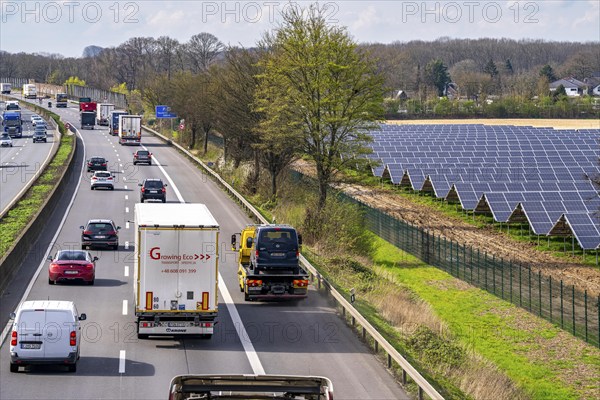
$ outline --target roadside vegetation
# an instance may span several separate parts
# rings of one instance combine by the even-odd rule
[[[9,210],[6,216],[0,222],[0,260],[4,257],[6,253],[13,245],[15,241],[40,210],[42,206],[54,189],[68,163],[74,147],[75,136],[71,135],[66,135],[66,130],[58,115],[47,111],[34,105],[30,104],[34,111],[41,115],[46,115],[52,118],[58,123],[60,131],[62,135],[59,147],[53,158],[44,171],[32,185],[19,202]]]

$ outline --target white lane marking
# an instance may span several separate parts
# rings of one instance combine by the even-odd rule
[[[121,170],[121,173],[123,174],[126,172],[123,170]],[[122,164],[121,165],[122,167]]]
[[[129,266],[125,266],[124,269],[124,276],[127,277],[129,276]]]
[[[125,373],[125,369],[126,351],[124,350],[120,350],[119,359],[119,371],[117,371],[121,374],[123,374]]]
[[[154,154],[153,156],[152,154],[153,161],[159,168],[164,175],[171,186],[171,188],[181,203],[185,203],[182,196],[177,187],[170,177],[164,169],[159,161]],[[146,147],[142,145],[142,148],[149,151]]]
[[[124,247],[125,250],[128,250],[129,246],[129,241],[126,241]]]
[[[125,185],[124,188],[126,191],[128,189],[127,185]]]
[[[123,167],[123,164],[121,163],[118,165],[121,167]],[[119,162],[122,160],[118,159]],[[124,174],[124,171],[123,172]]]
[[[123,300],[122,309],[122,315],[127,315],[128,304],[128,300]]]
[[[130,229],[130,225],[129,221],[127,221],[125,227],[126,229]]]
[[[54,244],[55,244],[58,236],[63,227],[73,205],[80,186],[83,174],[83,164],[82,167],[76,188],[74,192],[56,231],[42,258],[42,259],[34,275],[30,281],[17,307],[28,297],[38,276],[44,267],[46,260],[50,253]],[[12,326],[11,320],[9,320],[0,337],[0,345],[4,342]],[[84,153],[83,158],[85,161],[86,157],[86,152],[85,143],[79,131],[75,128],[78,136],[82,139]]]
[[[125,200],[128,200],[128,195],[125,195]]]
[[[126,207],[125,210],[126,213],[129,213],[129,207]]]
[[[238,327],[237,333],[253,370],[254,374],[260,375],[265,374],[265,371],[252,344],[252,343],[240,317],[236,307],[230,294],[220,273],[218,276],[219,286],[224,302],[225,302],[234,326]]]
[[[218,286],[235,327],[238,327],[237,332],[249,362],[253,370],[254,374],[265,374],[265,371],[256,352],[235,305],[220,272],[218,274]],[[181,203],[185,202],[175,184],[157,160],[155,159],[156,162],[170,184],[178,199]]]

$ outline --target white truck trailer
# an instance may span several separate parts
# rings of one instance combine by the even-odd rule
[[[134,210],[135,227],[134,283],[135,311],[138,338],[145,339],[150,335],[173,336],[194,335],[209,339],[212,336],[218,309],[218,252],[219,225],[208,209],[205,204],[159,204],[137,203]]]
[[[140,145],[141,143],[141,134],[142,116],[138,115],[119,115],[119,144],[123,145],[127,144]]]
[[[35,84],[24,84],[22,94],[23,98],[28,99],[36,99],[37,97],[37,89]]]
[[[110,114],[115,108],[114,104],[106,103],[98,103],[96,112],[97,110],[96,120],[98,125],[102,125],[107,126],[109,125],[109,120]]]
[[[0,83],[0,90],[1,94],[11,94],[11,88],[12,88],[10,83]]]

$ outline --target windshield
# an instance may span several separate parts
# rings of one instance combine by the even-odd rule
[[[114,230],[111,224],[109,223],[92,223],[88,225],[88,230],[93,232],[97,232],[110,230]]]
[[[163,186],[163,185],[162,181],[146,181],[145,186],[147,188],[162,188]]]
[[[86,260],[86,256],[85,252],[81,251],[60,251],[57,256],[57,260]]]

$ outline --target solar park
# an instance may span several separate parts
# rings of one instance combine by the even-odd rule
[[[589,178],[600,174],[600,129],[561,130],[524,126],[467,124],[455,125],[400,125],[382,124],[379,130],[371,132],[373,141],[370,145],[373,151],[369,157],[379,163],[372,169],[375,176],[390,180],[394,184],[430,194],[436,198],[459,204],[466,211],[490,214],[497,223],[527,223],[534,234],[541,236],[570,237],[584,250],[600,249],[600,194]]]

